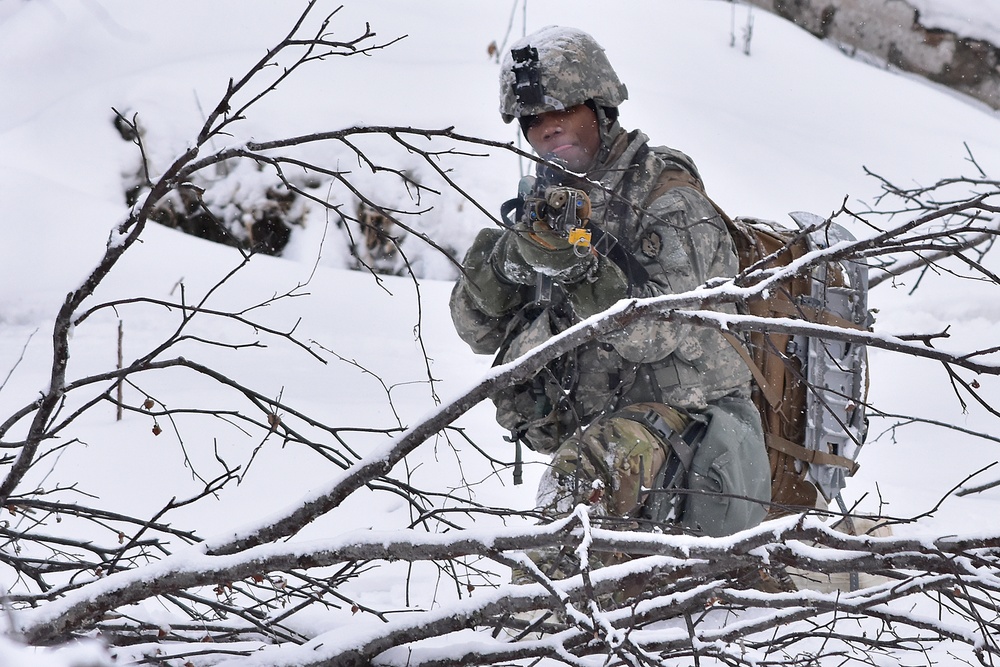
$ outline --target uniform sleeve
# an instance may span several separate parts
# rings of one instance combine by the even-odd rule
[[[463,260],[463,273],[453,289],[450,300],[450,309],[454,325],[459,335],[476,353],[487,354],[496,352],[506,334],[507,324],[524,299],[522,287],[499,276],[492,266],[492,255],[503,234],[501,230],[487,228],[480,231]]]
[[[713,277],[730,276],[737,274],[738,261],[724,222],[710,202],[697,191],[689,187],[674,187],[654,201],[640,221],[634,253],[649,273],[649,281],[635,293],[638,297],[649,297],[687,292],[698,287]],[[612,336],[609,340],[623,357],[634,362],[651,364],[677,352],[684,358],[696,354],[698,349],[711,349],[717,346],[701,339],[719,337],[719,333],[708,328],[660,320],[645,320],[637,323],[624,332]]]

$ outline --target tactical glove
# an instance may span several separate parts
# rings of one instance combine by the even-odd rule
[[[508,233],[503,243],[498,246],[494,266],[498,273],[512,282],[528,285],[535,285],[539,273],[548,276],[555,282],[565,285],[570,285],[580,281],[596,266],[597,257],[588,250],[582,251],[555,233],[543,222],[537,222],[530,226],[521,223]]]
[[[572,287],[568,293],[568,297],[573,305],[574,311],[580,319],[586,319],[605,310],[627,295],[627,280],[623,272],[612,262],[604,258],[600,258],[597,269],[589,274],[586,280],[581,281]]]
[[[487,228],[480,231],[466,255],[463,264],[463,282],[469,298],[478,310],[491,317],[499,317],[511,311],[520,305],[520,285],[507,278],[495,268],[495,257],[498,248],[503,246],[503,233],[496,229]]]

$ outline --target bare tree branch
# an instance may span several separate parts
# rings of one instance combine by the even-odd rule
[[[643,319],[662,319],[733,332],[768,331],[850,342],[944,364],[959,400],[1000,416],[975,384],[957,375],[958,368],[989,376],[1000,374],[999,347],[936,349],[950,332],[889,333],[808,323],[804,320],[721,314],[716,306],[743,303],[832,261],[864,261],[880,272],[873,285],[926,268],[996,286],[1000,278],[985,262],[998,228],[1000,183],[986,177],[945,179],[932,186],[904,189],[883,178],[882,212],[838,210],[871,233],[858,241],[833,244],[778,267],[757,264],[733,279],[720,279],[689,293],[622,302],[487,375],[453,398],[441,399],[424,341],[421,282],[412,277],[418,306],[415,332],[434,411],[408,427],[393,404],[393,386],[359,362],[298,336],[299,322],[268,324],[260,309],[304,296],[303,283],[239,310],[217,306],[222,287],[238,282],[254,254],[243,249],[231,271],[190,302],[183,286],[178,300],[136,296],[97,302],[94,293],[143,234],[159,203],[173,194],[192,191],[205,207],[194,178],[207,168],[241,159],[273,171],[286,188],[344,219],[343,204],[312,194],[284,173],[292,167],[327,179],[445,255],[445,245],[405,221],[431,208],[422,199],[454,192],[491,224],[501,224],[440,161],[483,158],[487,149],[537,159],[510,145],[444,130],[394,126],[358,126],[269,141],[239,141],[213,152],[209,142],[234,134],[255,105],[306,65],[337,57],[373,53],[396,41],[377,42],[369,25],[353,39],[333,40],[330,24],[337,10],[316,19],[311,1],[288,33],[239,79],[232,79],[199,130],[195,144],[159,173],[151,169],[135,117],[117,116],[133,132],[143,165],[144,190],[110,237],[101,261],[54,315],[48,385],[0,423],[5,476],[0,483],[0,506],[14,519],[0,526],[0,565],[18,587],[9,597],[18,634],[38,646],[99,630],[123,643],[164,641],[159,663],[177,659],[195,663],[330,665],[473,665],[546,658],[569,665],[592,664],[592,655],[609,664],[652,665],[676,660],[734,665],[806,665],[871,661],[869,650],[894,656],[919,655],[934,641],[966,646],[986,665],[1000,657],[1000,533],[918,539],[850,536],[832,529],[818,513],[790,516],[725,539],[595,528],[585,506],[561,522],[523,527],[534,512],[480,503],[464,470],[454,487],[421,488],[408,457],[442,433],[456,456],[481,456],[493,476],[510,464],[456,426],[456,420],[502,388],[531,380],[545,365],[589,341],[620,331]],[[198,489],[138,517],[64,499],[85,489],[27,485],[39,463],[82,441],[75,430],[84,416],[106,402],[119,406],[124,414],[170,428]],[[265,390],[179,350],[262,351],[262,338],[324,365],[331,359],[376,377],[390,416],[390,426],[346,425],[313,414],[274,388]],[[272,517],[209,539],[171,521],[179,508],[200,503],[243,479],[265,442],[310,448],[333,472],[303,498],[283,498]],[[93,325],[97,314],[149,307],[171,318],[162,337],[121,366],[74,378],[69,371],[73,329]],[[409,512],[400,530],[345,533],[307,544],[290,539],[364,489],[402,501]],[[428,609],[409,602],[379,606],[350,592],[355,579],[378,577],[392,562],[431,568],[454,591],[436,596]],[[373,173],[394,175],[418,202],[412,207],[381,206],[349,172],[287,154],[290,149],[320,144],[338,145]],[[849,593],[761,591],[760,574],[781,567],[815,578],[852,573],[871,574],[875,583]],[[211,443],[217,428],[236,429],[252,446],[236,460],[215,451],[209,469],[197,470],[188,454],[187,430],[205,430]],[[365,137],[383,140],[426,163],[442,187],[420,184],[400,167],[373,159],[358,143]],[[220,396],[218,404],[200,405],[155,387],[157,375],[169,371],[211,386]],[[578,561],[581,574],[562,580],[548,578],[523,553],[535,549],[562,549]],[[187,621],[157,629],[130,606],[155,599]],[[924,422],[990,441],[997,437],[940,420],[881,414],[897,424]],[[349,633],[344,622],[324,634],[316,631],[315,611],[359,620]],[[248,334],[234,340],[194,326],[203,321],[229,324]],[[499,584],[509,567],[525,567],[535,584]],[[617,564],[590,570],[589,554],[617,554]],[[994,484],[965,489],[975,472],[926,512],[932,514],[949,494],[981,492]],[[357,435],[379,435],[380,445],[358,447]],[[119,385],[137,391],[139,400],[116,397]],[[259,655],[238,642],[270,647]],[[497,519],[482,529],[475,521]]]

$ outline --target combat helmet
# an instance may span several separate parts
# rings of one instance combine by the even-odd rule
[[[555,26],[549,26],[517,41],[506,55],[502,64],[500,78],[500,111],[505,124],[514,119],[567,109],[592,100],[596,107],[616,109],[627,97],[627,90],[612,67],[603,49],[592,36],[578,29]]]

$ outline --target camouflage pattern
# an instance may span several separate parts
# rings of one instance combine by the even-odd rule
[[[704,416],[691,417],[662,404],[636,404],[591,423],[580,436],[567,439],[555,454],[539,485],[535,506],[545,515],[553,517],[565,516],[579,504],[589,506],[592,523],[611,529],[669,529],[673,523],[688,533],[723,536],[757,524],[765,517],[770,488],[769,462],[762,445],[762,433],[756,408],[749,400],[726,397],[708,408]],[[694,449],[694,458],[683,472],[681,488],[663,485],[663,470],[668,459],[677,456],[669,451],[670,447],[640,416],[651,410],[661,417],[664,425],[680,435],[694,418],[707,426]],[[560,579],[580,573],[579,555],[572,548],[531,550],[528,555],[545,576]],[[588,552],[590,569],[625,561],[627,554]],[[514,583],[528,583],[536,580],[526,569],[515,568],[511,578]],[[666,506],[680,513],[667,523],[655,513]],[[619,602],[640,592],[650,584],[646,581],[639,589],[625,591],[614,598]]]
[[[737,474],[740,482],[748,482],[754,498],[768,500],[770,473],[757,414],[749,400],[750,373],[736,349],[714,329],[653,318],[584,345],[543,368],[533,380],[494,394],[498,422],[540,452],[554,454],[553,465],[539,492],[539,506],[557,516],[582,500],[593,501],[596,515],[633,521],[643,498],[639,490],[651,482],[664,458],[662,438],[615,413],[636,403],[658,403],[682,413],[727,412],[739,429],[719,429],[713,436],[720,442],[705,449],[715,456],[731,445],[728,465],[745,465],[750,472]],[[734,276],[739,266],[728,230],[711,203],[692,187],[674,187],[651,199],[664,171],[683,169],[698,177],[691,160],[677,151],[648,147],[645,134],[618,130],[602,167],[588,174],[593,224],[611,233],[628,248],[650,276],[643,286],[634,286],[633,296],[646,297],[691,291],[712,278]],[[511,361],[562,330],[626,297],[628,286],[621,268],[603,256],[580,258],[582,270],[559,269],[570,279],[556,282],[550,303],[537,304],[534,279],[540,258],[525,259],[513,230],[486,229],[481,232],[464,260],[466,273],[453,290],[450,308],[458,334],[477,352],[497,354],[499,362]],[[725,534],[758,523],[765,512],[743,507],[721,508],[722,515],[684,523],[701,532]],[[733,476],[727,471],[710,471],[706,462],[701,480],[709,492]],[[595,498],[594,481],[604,487]],[[728,304],[718,309],[735,312]]]
[[[564,516],[581,504],[589,506],[592,520],[612,528],[649,529],[675,523],[689,533],[723,536],[757,524],[766,514],[770,488],[769,461],[762,445],[763,436],[755,405],[743,398],[723,398],[700,415],[692,416],[665,405],[653,403],[636,403],[593,422],[578,436],[570,437],[558,448],[540,482],[535,504],[546,516]],[[706,426],[693,447],[683,442],[671,446],[643,416],[651,412],[662,419],[661,425],[681,435],[692,420]],[[678,474],[671,480],[664,479],[665,463],[673,457]],[[683,463],[684,455],[671,451],[673,447],[689,448],[693,458]]]
[[[649,488],[668,455],[661,439],[642,424],[619,413],[592,422],[580,435],[568,438],[556,452],[540,483],[537,498],[537,506],[552,516],[567,515],[578,503],[591,506],[591,517],[599,520],[606,519],[621,524],[622,519],[635,528]],[[669,423],[676,432],[682,432],[687,420],[680,412],[663,405],[670,416]]]
[[[589,34],[576,29],[550,26],[521,39],[507,52],[501,65],[500,84],[500,110],[503,120],[508,123],[516,118],[567,109],[590,100],[603,107],[618,107],[628,96],[626,87],[622,84],[607,58],[602,47]],[[524,104],[515,92],[516,68],[522,66],[512,58],[511,52],[523,48],[534,48],[537,52],[543,100]]]
[[[639,527],[638,519],[650,485],[667,458],[663,442],[646,427],[618,413],[596,420],[578,436],[570,438],[557,450],[539,485],[535,506],[546,515],[554,517],[564,516],[580,504],[589,505],[592,523],[603,527],[635,529]],[[559,579],[575,575],[580,571],[579,555],[572,549],[532,550],[528,555],[546,576]],[[591,569],[623,560],[622,554],[600,554],[595,552],[589,554]],[[681,413],[666,406],[660,406],[674,430],[682,431],[687,420]],[[512,575],[513,583],[527,583],[535,580],[525,571],[517,568]]]
[[[528,441],[539,451],[553,452],[561,442],[598,416],[635,402],[658,402],[689,410],[703,410],[713,401],[735,393],[749,397],[750,373],[739,354],[720,333],[707,327],[650,319],[582,347],[539,375],[552,381],[539,382],[532,398],[502,399],[497,420],[511,431],[545,427]],[[689,291],[715,277],[735,275],[739,266],[727,229],[710,203],[693,188],[673,188],[644,208],[645,200],[669,162],[662,154],[647,148],[645,134],[620,132],[611,161],[596,175],[599,179],[589,192],[593,204],[592,223],[605,229],[629,247],[651,277],[633,296],[645,297]],[[606,258],[591,256],[592,265],[573,282],[558,284],[551,304],[541,313],[529,313],[534,297],[534,268],[518,254],[513,232],[489,229],[481,231],[463,262],[467,275],[458,283],[452,297],[452,315],[459,335],[479,353],[496,353],[504,340],[509,341],[500,361],[511,360],[588,315],[600,311],[626,295],[621,270]],[[567,398],[561,373],[572,372],[573,390]],[[554,415],[551,406],[570,398],[573,404]],[[724,305],[718,309],[735,313],[734,306]],[[604,189],[616,195],[610,204]]]

